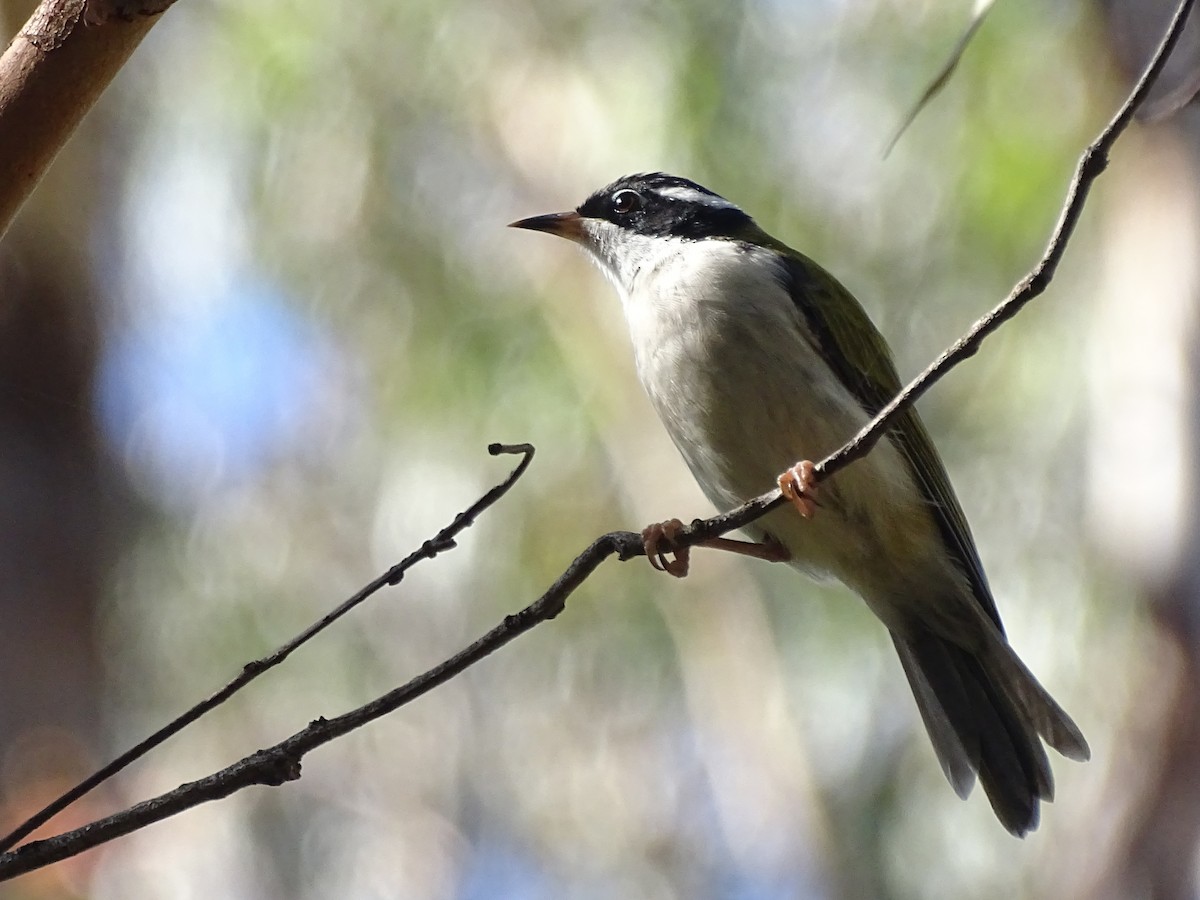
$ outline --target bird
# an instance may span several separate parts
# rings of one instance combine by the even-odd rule
[[[867,456],[817,483],[813,464],[857,433],[902,388],[889,347],[853,294],[819,264],[768,234],[738,206],[692,180],[658,172],[624,176],[592,194],[574,210],[520,219],[511,226],[566,238],[582,247],[617,289],[630,335],[637,375],[657,414],[703,492],[719,510],[728,510],[777,486],[789,501],[743,529],[752,541],[719,538],[700,544],[787,564],[818,579],[836,578],[859,596],[888,630],[940,765],[954,791],[965,800],[978,779],[1001,825],[1020,838],[1039,824],[1040,802],[1053,800],[1053,777],[1043,742],[1067,758],[1085,762],[1091,753],[1082,733],[1011,648],[967,521],[933,441],[914,407],[908,408]],[[641,534],[652,565],[680,578],[688,572],[688,551],[670,546],[682,523],[676,519],[649,525]]]

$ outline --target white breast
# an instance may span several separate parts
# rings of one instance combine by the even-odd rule
[[[777,263],[771,251],[723,240],[689,241],[658,238],[625,255],[626,269],[609,271],[620,290],[634,348],[638,373],[655,409],[703,490],[722,511],[774,487],[777,475],[798,460],[822,458],[852,437],[868,418],[851,393],[840,384],[818,354],[817,343],[803,316],[778,279]],[[790,507],[773,513],[748,530],[758,538],[768,531],[790,548],[798,566],[812,573],[833,575],[864,593],[872,593],[860,573],[878,569],[878,554],[898,548],[893,522],[915,524],[911,559],[916,563],[936,541],[933,525],[902,456],[886,439],[867,457],[822,486],[821,509],[812,521],[802,521]]]
[[[643,265],[624,298],[639,376],[658,413],[706,491],[716,502],[731,505],[770,488],[783,468],[805,457],[818,458],[844,441],[853,425],[864,419],[850,395],[836,381],[817,353],[815,338],[778,278],[777,264],[770,252],[727,241],[668,241],[664,251]]]

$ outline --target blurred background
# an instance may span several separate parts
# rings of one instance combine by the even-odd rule
[[[952,81],[886,159],[882,150],[968,20],[971,3],[900,0],[453,0],[335,4],[296,0],[186,0],[163,18],[61,156],[0,247],[0,797],[7,826],[229,679],[419,545],[510,468],[484,451],[490,441],[533,441],[539,452],[529,475],[448,554],[429,562],[53,824],[58,831],[205,774],[306,725],[364,702],[441,660],[538,595],[580,549],[602,532],[711,513],[638,388],[618,303],[604,279],[568,244],[503,228],[517,217],[569,208],[620,174],[660,169],[691,177],[741,204],[769,231],[825,263],[865,302],[910,377],[1009,291],[1042,251],[1078,154],[1113,112],[1168,18],[1165,2],[1001,0]],[[1052,289],[921,402],[970,520],[1014,646],[1090,738],[1092,762],[1053,761],[1059,796],[1025,842],[1003,832],[980,791],[962,804],[943,780],[885,632],[852,595],[764,564],[700,551],[683,583],[653,573],[644,560],[604,566],[574,597],[565,613],[411,706],[306,758],[300,783],[242,792],[1,888],[3,898],[811,898],[1192,897],[1200,817],[1200,537],[1196,479],[1197,116],[1188,110],[1163,125],[1134,127],[1119,143]],[[0,0],[5,36],[17,32],[33,2]]]

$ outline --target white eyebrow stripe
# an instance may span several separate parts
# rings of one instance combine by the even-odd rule
[[[734,204],[718,196],[686,186],[670,186],[657,189],[657,193],[666,198],[681,200],[685,202],[701,204],[716,208],[737,208]]]

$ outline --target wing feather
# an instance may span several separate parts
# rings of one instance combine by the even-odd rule
[[[901,390],[901,384],[887,344],[857,300],[842,284],[814,261],[768,237],[772,247],[784,253],[782,281],[820,344],[823,354],[843,381],[872,417]],[[950,554],[971,583],[975,597],[1003,634],[1003,627],[964,513],[951,485],[944,466],[918,413],[911,406],[898,417],[888,434],[905,458],[923,495],[930,506]]]

